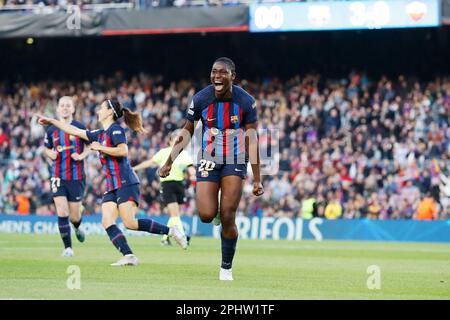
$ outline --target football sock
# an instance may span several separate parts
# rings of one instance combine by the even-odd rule
[[[81,219],[77,222],[72,222],[73,225],[75,229],[78,229],[82,221],[82,219]]]
[[[123,255],[132,254],[134,254],[133,253],[127,243],[127,241],[124,235],[120,229],[114,224],[107,228],[106,231],[110,239],[113,244]]]
[[[169,232],[169,227],[165,225],[159,223],[151,219],[139,219],[138,222],[138,230],[156,234],[168,234]]]
[[[68,217],[58,217],[58,225],[61,237],[64,244],[65,248],[67,248],[72,246],[71,239],[71,231]]]
[[[221,235],[221,242],[222,256],[222,260],[221,267],[224,269],[231,269],[232,267],[232,263],[236,248],[237,239],[239,239],[237,237],[233,239],[229,239],[225,238]]]

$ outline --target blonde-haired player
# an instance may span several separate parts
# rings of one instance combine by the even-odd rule
[[[74,225],[76,238],[81,242],[85,242],[85,234],[79,227],[81,223],[81,203],[83,198],[85,186],[84,158],[89,154],[89,149],[85,148],[86,142],[78,137],[66,133],[52,124],[46,129],[44,154],[52,160],[51,177],[51,190],[58,218],[58,226],[63,243],[65,248],[61,256],[68,257],[73,256],[70,222]],[[72,98],[68,96],[64,96],[59,99],[56,111],[58,118],[63,122],[74,126],[81,129],[86,129],[83,124],[73,119],[73,115],[75,112],[75,106]]]

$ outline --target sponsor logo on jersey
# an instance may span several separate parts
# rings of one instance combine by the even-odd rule
[[[123,133],[119,130],[116,130],[115,132],[114,130],[112,134],[115,135]]]
[[[72,149],[73,148],[75,147],[73,146],[62,146],[58,145],[56,148],[57,152],[61,152]]]
[[[225,135],[227,136],[231,136],[235,134],[236,130],[234,129],[226,129],[225,131]]]
[[[192,100],[189,107],[188,114],[193,115],[194,113],[194,104],[193,100]]]

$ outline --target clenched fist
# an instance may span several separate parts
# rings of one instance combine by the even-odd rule
[[[162,179],[163,178],[167,177],[170,173],[171,169],[171,165],[164,164],[160,169],[159,171],[159,175]]]
[[[262,196],[260,195],[264,194],[264,190],[263,186],[261,182],[254,182],[253,185],[253,194],[256,196]]]

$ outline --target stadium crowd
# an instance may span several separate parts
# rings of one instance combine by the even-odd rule
[[[238,214],[250,216],[323,217],[330,219],[342,218],[397,219],[450,219],[450,125],[450,78],[437,78],[429,83],[406,77],[371,79],[364,74],[353,72],[347,77],[335,80],[325,79],[317,74],[298,76],[287,81],[271,78],[256,82],[241,79],[238,84],[247,90],[257,99],[258,105],[261,152],[275,160],[264,177],[265,194],[259,198],[252,196],[251,169]],[[58,98],[63,95],[74,96],[77,111],[75,117],[90,129],[100,128],[94,108],[109,94],[118,97],[126,107],[141,112],[147,134],[129,136],[130,161],[133,165],[150,157],[166,144],[170,132],[183,125],[186,107],[195,92],[207,84],[184,81],[168,83],[162,76],[137,75],[128,80],[119,72],[113,77],[100,77],[90,82],[74,83],[52,82],[0,84],[0,162],[0,213],[55,215],[50,192],[49,172],[50,164],[43,154],[44,127],[40,126],[31,115],[36,112],[54,115]],[[105,185],[97,155],[92,152],[86,160],[87,189],[84,201],[85,214],[100,213],[100,202]],[[159,184],[155,167],[141,173],[141,214],[160,216],[164,211],[159,202]],[[187,200],[182,210],[188,215],[195,215],[195,181],[186,181]],[[279,139],[268,133],[279,132]]]
[[[254,2],[253,0],[0,0],[0,8],[7,5],[9,9],[16,6],[19,10],[20,6],[31,5],[38,5],[50,7],[57,9],[63,9],[70,5],[77,5],[81,8],[87,9],[84,5],[125,4],[129,3],[133,5],[132,7],[140,9],[159,7],[180,7],[203,6],[225,6],[248,5]],[[262,3],[293,2],[309,2],[322,1],[320,0],[258,0],[255,2]],[[123,9],[126,7],[117,7]]]
[[[128,3],[133,5],[132,7],[141,9],[159,7],[178,7],[201,6],[231,6],[251,3],[251,1],[239,0],[0,0],[0,8],[3,6],[7,6],[10,8],[14,6],[18,9],[22,6],[29,5],[38,5],[52,7],[55,9],[63,9],[69,5],[78,5],[82,9],[87,9],[84,5],[124,4]],[[126,8],[118,6],[118,8]]]

